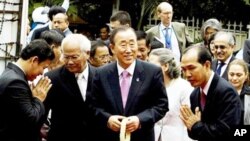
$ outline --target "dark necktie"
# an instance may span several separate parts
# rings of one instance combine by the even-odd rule
[[[218,67],[216,71],[216,72],[219,76],[221,73],[221,71],[222,67],[226,64],[223,62],[221,62]]]
[[[169,30],[172,30],[169,28],[165,28],[165,42],[166,48],[171,49],[171,37],[169,33]]]
[[[202,110],[204,109],[206,102],[206,97],[205,93],[201,90],[201,93],[200,91],[201,96],[199,97],[201,97],[200,101]]]

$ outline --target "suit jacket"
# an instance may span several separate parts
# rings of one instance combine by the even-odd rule
[[[241,100],[242,108],[243,106],[242,113],[242,118],[241,125],[249,125],[250,123],[249,124],[250,119],[249,121],[249,116],[246,115],[250,115],[250,111],[248,106],[245,105],[245,99],[250,97],[250,88],[246,83],[242,88],[240,95],[239,95]],[[245,122],[248,122],[246,123],[244,123],[244,122],[245,119]]]
[[[38,99],[32,96],[32,92],[29,86],[28,82],[24,73],[19,67],[11,63],[9,63],[0,78],[0,114],[1,112],[0,121],[0,140],[3,141],[36,141],[40,140],[40,129],[42,124],[45,120],[45,109],[43,103]]]
[[[74,73],[69,72],[64,66],[62,66],[45,74],[51,79],[52,83],[52,87],[47,96],[44,102],[47,114],[50,108],[52,112],[51,117],[51,125],[50,130],[48,134],[48,141],[76,141],[74,140],[81,141],[88,141],[91,130],[89,126],[91,123],[90,119],[92,118],[87,107],[86,103],[83,99],[79,88],[77,82],[77,80]],[[95,72],[95,68],[89,66],[89,75],[87,89],[86,94],[90,92],[92,77]]]
[[[227,66],[224,72],[221,77],[225,79],[226,80],[228,80],[228,76],[227,72],[228,74],[229,63],[236,59],[234,56],[232,56],[228,64],[227,65]],[[218,60],[216,59],[212,61],[212,69],[215,73],[216,72],[218,64]]]
[[[68,35],[72,34],[72,32],[68,27],[67,30],[66,28],[64,32],[63,32],[65,37]]]
[[[33,32],[33,33],[31,37],[31,41],[35,39],[39,39],[41,35],[42,32],[50,30],[49,25],[49,23],[47,26],[35,29]]]
[[[113,62],[102,67],[97,70],[96,75],[93,80],[93,85],[91,94],[89,100],[91,106],[94,112],[99,129],[98,136],[98,140],[113,141],[119,141],[119,132],[115,132],[107,127],[108,120],[111,115],[135,116],[139,118],[141,128],[131,134],[131,141],[154,141],[154,123],[161,119],[165,114],[168,110],[168,100],[163,82],[163,76],[161,68],[149,63],[137,60],[131,84],[127,101],[125,109],[123,109],[119,80],[117,65],[117,62]]]
[[[245,40],[243,50],[243,60],[249,64],[250,64],[250,39],[246,39],[248,40]]]
[[[206,97],[206,103],[204,109],[201,114],[201,121],[194,124],[190,131],[188,131],[190,137],[199,141],[220,141],[225,140],[225,137],[231,136],[230,131],[231,129],[240,124],[242,108],[240,99],[236,91],[229,82],[219,76],[216,73],[213,78]],[[190,98],[191,106],[192,111],[194,112],[196,107],[200,107],[198,108],[201,109],[200,98],[200,88],[196,88],[191,94]]]
[[[185,24],[176,22],[172,22],[172,27],[178,41],[179,49],[180,49],[180,53],[182,54],[185,48],[192,44],[193,42],[190,36],[189,35],[187,30]],[[155,36],[159,38],[160,38],[160,26],[158,25],[155,26],[146,31],[147,33],[151,33]]]

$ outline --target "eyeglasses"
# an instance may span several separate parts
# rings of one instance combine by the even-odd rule
[[[222,50],[228,47],[224,45],[214,45],[215,50],[216,49],[220,49],[219,48]]]
[[[63,59],[66,61],[70,61],[69,60],[73,61],[73,62],[78,60],[81,55],[77,55],[69,56],[63,55]]]

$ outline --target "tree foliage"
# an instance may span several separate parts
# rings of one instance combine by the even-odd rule
[[[163,1],[167,1],[173,5],[174,15],[173,19],[180,19],[180,17],[193,17],[205,20],[209,18],[216,18],[223,22],[232,21],[241,21],[245,24],[248,24],[250,20],[250,17],[245,14],[250,12],[250,6],[245,4],[244,0],[120,0],[120,10],[124,10],[129,12],[131,16],[132,20],[132,24],[134,28],[140,29],[148,23],[148,16],[154,12],[158,4]],[[77,15],[86,21],[90,24],[98,26],[105,23],[109,22],[109,18],[112,13],[112,4],[115,0],[70,0],[70,7],[68,11],[69,16],[70,14]],[[61,4],[63,0],[41,0],[29,0],[30,4],[30,13],[36,6],[46,5],[50,6],[55,4],[57,5]]]

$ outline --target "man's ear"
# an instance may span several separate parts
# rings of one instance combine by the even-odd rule
[[[210,69],[211,67],[211,62],[209,61],[207,61],[203,64],[205,65],[207,69]]]
[[[56,46],[53,42],[50,46],[51,49],[54,49]]]
[[[111,50],[112,53],[115,54],[114,47],[115,46],[111,43],[110,42],[109,46]]]
[[[90,57],[90,51],[87,51],[85,52],[87,56],[87,59],[91,58]]]
[[[34,56],[30,58],[31,63],[37,63],[38,65],[39,61],[39,58],[36,56]]]
[[[169,68],[169,64],[167,64],[169,63],[165,64],[163,68],[165,69],[163,69],[165,73],[166,72],[167,72]]]

